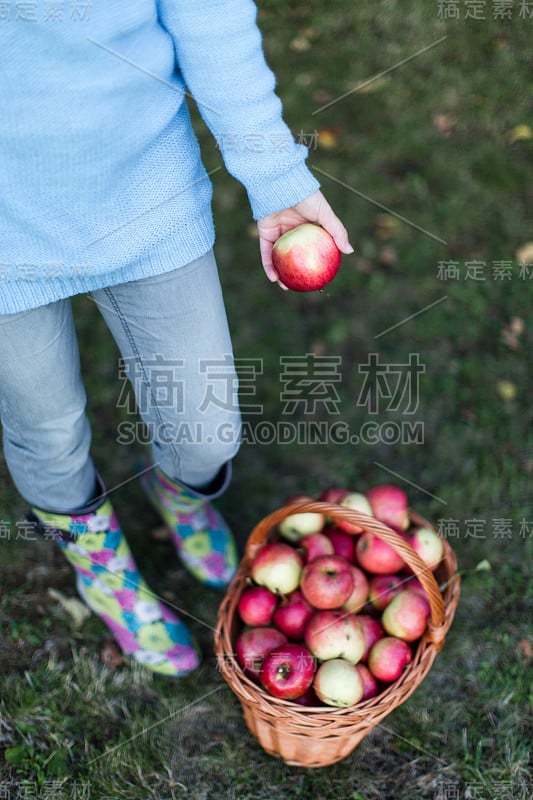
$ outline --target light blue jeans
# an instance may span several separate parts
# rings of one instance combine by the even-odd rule
[[[162,275],[96,291],[91,293],[123,356],[117,368],[117,403],[126,409],[109,452],[117,454],[121,445],[141,440],[151,442],[154,460],[169,477],[198,489],[210,482],[239,449],[241,423],[237,395],[237,382],[226,315],[213,251],[192,263]],[[97,475],[90,454],[91,432],[86,413],[86,394],[82,380],[78,347],[70,300],[66,299],[30,311],[0,316],[0,415],[7,466],[19,492],[31,505],[61,513],[85,507],[94,496]],[[137,407],[144,424],[140,421],[125,385],[129,381],[134,391]]]

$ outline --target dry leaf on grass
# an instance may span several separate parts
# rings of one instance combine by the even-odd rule
[[[505,402],[509,402],[513,401],[516,397],[517,391],[516,385],[512,382],[508,380],[501,380],[497,382],[497,392],[501,399]]]
[[[449,114],[441,113],[433,115],[432,121],[434,127],[440,136],[444,138],[449,138],[454,133],[457,122],[457,118]]]
[[[113,639],[106,639],[106,640],[100,652],[100,658],[103,664],[104,664],[111,669],[114,670],[123,663],[124,659],[121,651],[116,643]]]
[[[340,132],[340,128],[330,128],[326,129],[322,129],[318,131],[318,136],[317,141],[320,148],[330,151],[337,149],[338,145],[338,136]]]
[[[514,350],[519,349],[520,345],[519,339],[525,329],[525,324],[523,319],[519,317],[512,317],[510,322],[508,325],[504,325],[501,332],[502,341],[509,347]]]
[[[533,242],[527,242],[518,249],[515,255],[516,261],[520,264],[526,264],[533,263]]]
[[[91,614],[90,609],[80,600],[76,598],[67,597],[57,590],[49,587],[48,592],[49,596],[58,602],[71,618],[75,628],[80,628],[86,620]]]
[[[519,124],[511,129],[511,130],[508,134],[508,138],[511,144],[517,141],[522,141],[529,140],[533,138],[533,132],[531,128],[527,125],[523,124]]]
[[[533,649],[531,643],[526,639],[522,639],[518,644],[518,649],[521,655],[525,659],[529,659],[533,657]]]

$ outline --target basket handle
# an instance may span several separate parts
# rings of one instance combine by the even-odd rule
[[[279,508],[261,520],[254,528],[248,539],[245,551],[245,559],[249,565],[264,542],[269,532],[285,518],[296,513],[320,513],[328,516],[334,520],[340,520],[352,523],[375,535],[391,546],[403,559],[413,571],[425,590],[430,607],[430,615],[427,632],[430,640],[439,650],[444,645],[445,604],[434,575],[410,545],[398,534],[375,518],[343,506],[319,501],[303,501]]]

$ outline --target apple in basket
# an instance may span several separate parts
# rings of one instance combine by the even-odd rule
[[[301,591],[297,590],[282,599],[280,604],[274,613],[273,622],[276,627],[290,639],[294,639],[298,640],[303,638],[306,625],[315,612],[311,605],[306,601]]]
[[[379,611],[383,611],[395,596],[404,589],[408,588],[406,579],[396,575],[375,575],[370,579],[369,590],[369,599],[373,607]]]
[[[267,626],[271,623],[273,615],[279,601],[279,596],[269,591],[266,587],[258,586],[250,586],[243,591],[239,599],[237,609],[240,617],[245,624],[252,626]]]
[[[341,500],[340,505],[347,508],[367,515],[372,517],[372,508],[367,498],[364,494],[357,492],[350,492]],[[363,531],[363,527],[345,520],[339,520],[337,523],[338,527],[350,534],[357,534]]]
[[[258,627],[246,630],[239,635],[235,644],[235,655],[238,662],[242,669],[250,676],[259,679],[262,662],[266,655],[272,650],[287,642],[286,636],[280,631],[273,627]]]
[[[413,575],[409,575],[405,580],[403,588],[416,592],[427,599],[427,593],[419,579]]]
[[[342,608],[352,613],[355,613],[361,610],[367,601],[369,593],[369,584],[366,575],[357,567],[350,565],[353,582],[353,587],[352,592],[343,605]]]
[[[322,610],[316,612],[307,624],[304,636],[304,640],[307,647],[319,660],[324,661],[336,658],[343,658],[354,664],[360,660],[365,650],[365,637],[362,628],[355,615],[342,610]]]
[[[306,693],[313,683],[316,666],[316,660],[305,646],[295,643],[287,643],[271,651],[264,659],[261,667],[260,678],[263,687],[275,697],[286,699],[294,699]]]
[[[282,235],[275,243],[272,250],[272,262],[283,284],[291,290],[303,292],[321,289],[333,279],[338,271],[341,263],[341,252],[330,234],[321,226],[308,223],[304,223]]]
[[[303,512],[290,515],[281,521],[278,527],[281,535],[290,542],[297,542],[304,537],[320,532],[324,526],[325,518],[323,514],[310,512]],[[313,502],[313,498],[305,495],[289,498],[287,504],[303,502]]]
[[[334,555],[326,555],[317,557],[304,566],[301,576],[300,587],[303,594],[307,601],[317,609],[331,609],[340,607],[347,601],[353,591],[353,580],[350,563],[344,558]]]
[[[310,562],[315,558],[322,555],[334,555],[334,547],[330,539],[325,534],[317,533],[302,538],[299,544],[299,548],[304,550],[306,562]]]
[[[406,539],[415,551],[430,570],[435,570],[442,560],[444,549],[442,540],[438,534],[430,528],[423,527],[417,529],[412,533],[405,534]]]
[[[355,667],[359,674],[363,684],[363,695],[361,700],[365,700],[375,696],[378,694],[378,685],[376,680],[368,668],[368,667],[361,663],[358,663]]]
[[[364,687],[363,680],[356,666],[341,658],[325,661],[318,669],[314,680],[313,687],[319,699],[327,705],[338,707],[348,707],[360,701],[364,694]]]
[[[375,643],[370,652],[368,658],[368,666],[372,674],[376,678],[380,681],[389,683],[398,679],[406,666],[412,661],[412,655],[410,647],[405,641],[392,637],[384,637]]]
[[[366,491],[365,495],[370,504],[371,510],[376,519],[393,528],[400,530],[406,530],[409,526],[410,522],[408,510],[408,501],[406,493],[396,486],[383,484],[373,487]]]
[[[365,532],[358,540],[356,547],[356,557],[359,565],[368,572],[378,574],[391,574],[400,570],[405,567],[405,563],[399,554],[387,543],[370,532]]]
[[[336,555],[341,555],[349,561],[353,561],[355,556],[355,542],[353,536],[350,535],[344,532],[338,527],[332,527],[327,530],[325,534],[332,544],[333,550]]]
[[[397,594],[385,609],[382,616],[382,624],[386,632],[393,636],[406,641],[412,642],[419,638],[425,631],[430,612],[429,604],[426,598],[411,590],[405,590]]]
[[[368,615],[358,614],[356,617],[363,631],[365,643],[365,648],[360,661],[366,661],[369,653],[374,644],[385,635],[382,626],[378,620]]]
[[[344,489],[335,487],[331,487],[320,494],[318,498],[319,501],[335,505],[340,503],[342,500],[349,492],[347,489]]]
[[[256,584],[264,586],[273,593],[285,595],[298,588],[303,565],[303,560],[296,550],[288,544],[280,542],[275,542],[263,546],[258,552],[252,562],[251,569],[251,575]]]

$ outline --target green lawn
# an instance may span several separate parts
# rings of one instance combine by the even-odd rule
[[[533,237],[526,213],[533,200],[531,161],[533,141],[521,126],[532,126],[530,47],[533,19],[521,19],[516,1],[511,19],[492,19],[496,3],[486,2],[486,20],[465,19],[465,2],[457,3],[462,19],[439,20],[437,1],[259,2],[266,49],[291,128],[311,143],[310,161],[330,202],[348,226],[355,250],[327,292],[306,296],[282,292],[264,279],[244,190],[222,170],[214,175],[217,252],[235,350],[242,371],[261,360],[253,401],[263,405],[262,423],[339,421],[362,440],[358,443],[245,443],[234,463],[234,483],[219,503],[242,545],[256,522],[295,493],[315,493],[333,484],[358,489],[389,480],[407,488],[413,508],[440,525],[456,551],[464,576],[460,605],[444,649],[419,689],[341,763],[318,771],[289,767],[265,754],[246,731],[239,704],[217,672],[211,644],[220,596],[196,586],[175,561],[168,543],[150,536],[158,521],[141,498],[134,476],[139,451],[116,442],[120,421],[117,352],[94,304],[80,297],[75,302],[94,439],[93,455],[109,487],[125,483],[112,497],[151,587],[198,619],[191,624],[204,650],[201,671],[180,682],[166,681],[128,663],[106,665],[106,628],[93,616],[78,630],[47,588],[75,596],[70,568],[48,544],[16,539],[26,509],[0,461],[0,683],[0,797],[56,797],[258,800],[274,799],[433,800],[525,800],[530,797],[532,597],[531,560],[533,553],[532,320],[533,255],[518,252]],[[314,415],[301,405],[290,415],[285,405],[284,358],[291,356],[305,364],[306,353],[322,356],[339,382],[327,384],[338,414],[318,403]],[[380,376],[372,372],[369,382],[379,403],[374,415],[364,403],[365,371],[371,353],[401,376],[412,395],[394,408],[379,392]],[[220,165],[220,155],[209,135],[197,120],[208,169]],[[410,355],[425,369],[417,385],[408,366]],[[408,441],[406,422],[419,422],[420,442]],[[370,441],[368,420],[381,435]],[[361,89],[333,103],[360,83]],[[474,569],[485,559],[490,571]]]

